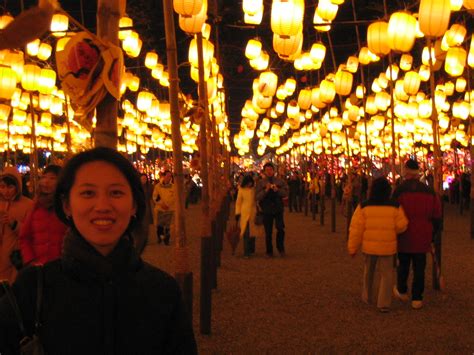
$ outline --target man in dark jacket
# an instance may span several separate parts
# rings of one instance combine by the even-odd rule
[[[426,261],[426,253],[430,251],[433,236],[433,232],[440,228],[442,214],[440,201],[433,189],[419,181],[419,168],[418,163],[414,160],[410,159],[405,163],[404,170],[404,181],[395,189],[393,197],[401,204],[409,221],[407,230],[399,236],[398,243],[398,255],[399,265],[398,270],[397,285],[394,289],[394,293],[400,300],[408,301],[408,294],[407,281],[410,269],[410,264],[413,263],[412,308],[419,309],[423,306],[422,299],[423,301],[424,284]]]
[[[288,195],[288,186],[283,180],[275,176],[275,170],[273,164],[268,162],[263,167],[264,178],[259,181],[256,188],[256,198],[264,216],[263,221],[266,238],[266,253],[268,257],[273,257],[272,233],[274,220],[277,229],[276,246],[281,256],[285,256],[284,237],[285,237],[283,216],[284,208],[282,199]]]

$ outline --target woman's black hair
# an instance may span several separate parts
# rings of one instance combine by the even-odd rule
[[[7,186],[14,186],[18,189],[19,188],[17,179],[14,177],[9,175],[5,175],[0,178],[0,181],[4,182]]]
[[[249,184],[253,184],[251,185],[254,186],[255,182],[253,178],[250,174],[248,174],[244,176],[241,183],[241,187],[245,187],[249,185]]]
[[[69,226],[74,227],[73,221],[65,214],[63,207],[63,202],[69,199],[70,192],[75,181],[77,171],[85,164],[98,161],[102,161],[110,164],[117,168],[124,176],[129,183],[136,208],[135,218],[132,218],[126,232],[130,233],[135,227],[139,225],[145,215],[146,205],[144,192],[140,180],[138,172],[128,160],[118,152],[112,149],[104,147],[98,147],[93,149],[79,153],[71,158],[63,168],[59,177],[54,197],[54,201],[55,211],[59,219]]]
[[[380,177],[374,180],[373,180],[370,192],[370,200],[379,201],[386,201],[390,199],[391,193],[391,186],[388,180],[384,177]]]

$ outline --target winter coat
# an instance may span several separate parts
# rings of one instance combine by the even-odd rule
[[[250,236],[255,236],[254,227],[254,223],[256,212],[255,187],[239,187],[235,207],[235,214],[240,216],[240,222],[241,238],[245,231],[248,222]]]
[[[366,254],[375,255],[394,255],[397,251],[397,235],[407,229],[408,221],[403,209],[396,201],[388,201],[380,203],[370,200],[358,205],[352,217],[349,233],[348,248],[349,254],[355,254],[362,243],[362,252]]]
[[[404,181],[395,189],[393,197],[402,205],[409,221],[407,230],[399,236],[398,243],[398,251],[404,253],[426,253],[430,251],[434,228],[440,228],[442,213],[440,200],[431,188],[416,179],[409,179]]]
[[[259,181],[258,181],[256,189],[256,198],[263,213],[264,214],[274,214],[283,213],[284,207],[283,202],[283,198],[288,196],[288,187],[286,183],[281,179],[277,177],[265,177]],[[266,186],[268,183],[277,185],[277,191],[270,190],[266,191]]]
[[[172,221],[173,212],[175,207],[175,193],[174,184],[171,183],[167,184],[162,183],[158,183],[155,187],[153,193],[153,201],[155,201],[154,212],[154,219],[156,225],[165,225],[169,226]],[[167,209],[163,206],[167,206]]]
[[[72,231],[65,237],[62,258],[43,265],[44,285],[41,318],[40,339],[47,354],[62,354],[66,355],[83,354],[197,354],[193,332],[189,319],[184,310],[180,289],[176,281],[166,273],[142,261],[136,253],[128,239],[123,237],[109,256],[102,256],[79,235]],[[33,328],[36,298],[37,272],[36,268],[26,268],[19,276],[12,288],[22,313],[27,331],[31,332]],[[19,342],[19,333],[9,301],[4,296],[0,301],[0,354],[8,354]]]
[[[53,210],[49,210],[37,203],[35,207],[28,215],[24,221],[20,230],[19,237],[20,248],[24,265],[32,262],[36,264],[45,264],[46,262],[54,260],[60,257],[63,243],[63,239],[68,227],[62,223],[56,215]]]
[[[13,282],[16,276],[17,272],[15,268],[10,261],[10,254],[15,250],[19,250],[18,236],[21,225],[27,215],[33,207],[33,202],[22,195],[22,186],[21,175],[13,168],[6,168],[2,176],[8,175],[14,178],[17,182],[17,194],[12,201],[0,201],[0,211],[7,211],[12,223],[9,225],[0,225],[0,280],[5,279]]]

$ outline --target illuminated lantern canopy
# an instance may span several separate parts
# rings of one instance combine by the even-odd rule
[[[294,36],[301,32],[302,30],[304,15],[304,0],[274,0],[272,4],[271,13],[271,28],[273,32],[282,36]]]
[[[7,67],[0,66],[0,98],[10,100],[15,90],[17,83],[16,75],[15,73],[11,68]]]
[[[335,89],[336,93],[340,95],[345,96],[349,95],[351,93],[353,80],[353,76],[350,72],[342,70],[339,70],[336,74],[334,79]]]
[[[173,7],[175,12],[182,16],[188,17],[193,16],[199,14],[203,6],[203,0],[173,0]]]
[[[450,75],[455,77],[463,74],[466,62],[467,56],[467,52],[463,48],[459,47],[455,47],[449,49],[446,56],[445,63],[445,71]]]
[[[367,32],[368,47],[371,52],[379,56],[387,55],[390,51],[390,47],[388,41],[388,23],[382,21],[378,21],[369,25]]]
[[[416,36],[416,30],[417,22],[415,18],[411,15],[407,13],[403,12],[396,12],[391,15],[388,26],[388,41],[389,47],[393,50],[403,52],[409,52],[412,48],[415,42]]]
[[[444,35],[448,28],[450,19],[451,7],[450,0],[421,0],[419,8],[419,23],[420,29],[427,37],[440,37]]]

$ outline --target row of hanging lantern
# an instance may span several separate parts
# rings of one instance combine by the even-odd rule
[[[405,13],[393,13],[388,23],[379,21],[370,25],[368,32],[368,47],[362,48],[358,57],[351,56],[345,66],[341,66],[337,72],[326,77],[319,86],[310,90],[306,88],[300,90],[297,102],[300,110],[308,110],[308,91],[314,92],[310,107],[314,113],[324,108],[333,101],[336,93],[342,96],[351,94],[352,78],[346,74],[356,73],[358,64],[367,65],[394,50],[406,53],[401,56],[399,65],[394,65],[375,79],[371,87],[372,93],[368,94],[367,89],[359,84],[346,103],[342,115],[324,114],[321,124],[327,124],[320,135],[312,126],[305,125],[301,130],[294,132],[290,139],[277,150],[277,154],[282,154],[295,149],[309,153],[322,151],[323,147],[320,142],[325,142],[328,130],[332,132],[336,151],[341,150],[343,146],[337,147],[337,142],[343,142],[341,130],[344,125],[349,127],[352,153],[364,152],[365,128],[360,119],[366,112],[369,116],[368,131],[372,146],[372,153],[378,155],[387,154],[392,138],[386,120],[392,113],[386,109],[393,104],[396,118],[395,129],[399,139],[400,154],[408,154],[415,141],[428,145],[433,144],[433,134],[431,124],[431,98],[419,90],[421,83],[428,80],[431,74],[429,64],[429,51],[431,50],[438,62],[434,70],[439,70],[446,56],[444,70],[456,80],[437,86],[433,96],[438,110],[440,127],[444,134],[441,138],[441,149],[448,150],[454,138],[464,146],[468,145],[469,136],[466,132],[466,125],[463,121],[474,114],[472,93],[467,92],[461,100],[458,96],[466,90],[466,81],[462,76],[466,62],[472,67],[472,40],[468,54],[462,47],[467,32],[464,26],[455,23],[448,29],[451,2],[445,1],[444,13],[439,6],[434,13],[439,17],[430,21],[425,9],[427,2],[423,0],[420,5],[419,21],[412,15]],[[417,69],[413,69],[413,58],[407,52],[412,48],[416,38],[425,34],[431,36],[443,36],[434,48],[425,47],[421,66]],[[234,141],[240,153],[246,152],[244,136],[249,138],[253,134],[246,125]],[[394,81],[395,91],[394,103],[386,90],[390,80]],[[366,107],[360,106],[354,98],[361,99],[366,94]],[[259,143],[259,153],[263,154],[266,141],[261,139]],[[450,105],[448,98],[453,95],[455,89],[458,99]],[[270,113],[282,104],[278,102],[273,107],[265,111]],[[318,96],[317,90],[323,88],[322,101]],[[266,126],[269,114],[260,121]],[[399,31],[402,25],[411,31]],[[399,76],[402,70],[406,72],[404,77]],[[290,106],[297,111],[293,101]],[[247,122],[248,118],[244,117],[242,122]],[[248,102],[245,109],[249,111]]]

